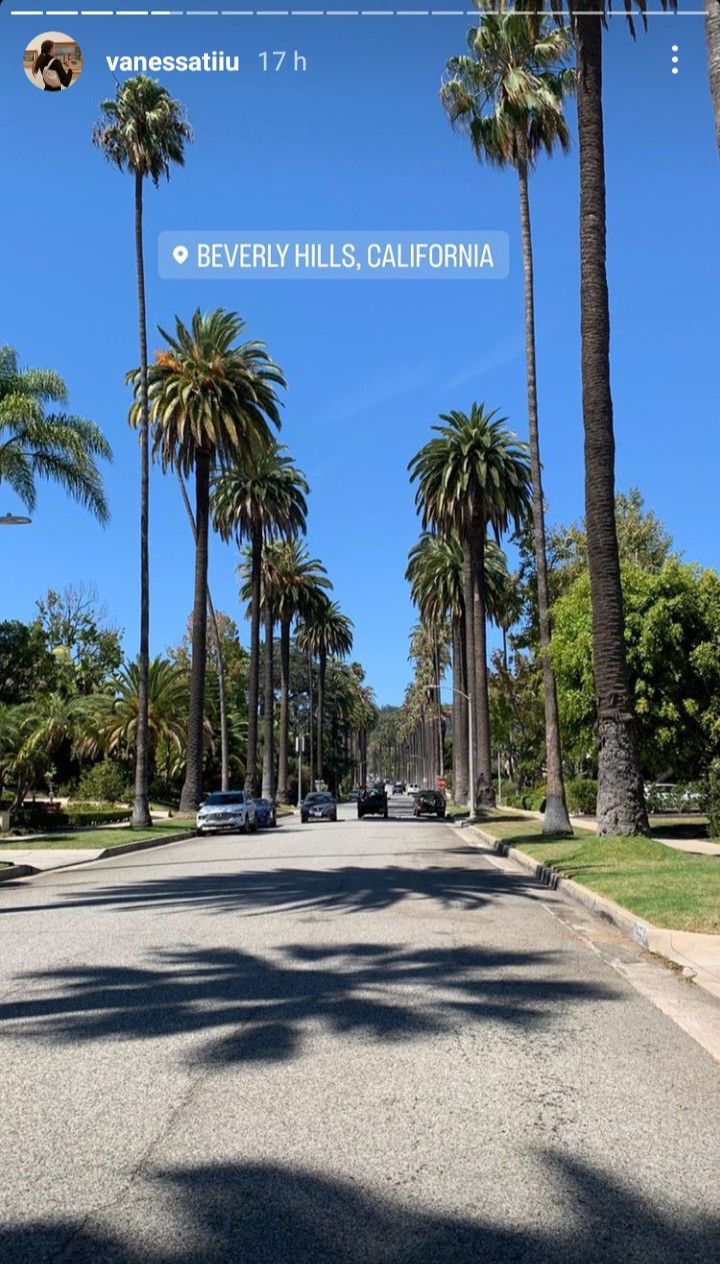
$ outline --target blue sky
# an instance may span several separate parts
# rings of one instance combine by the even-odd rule
[[[451,134],[437,100],[444,61],[463,47],[467,19],[165,19],[11,18],[7,2],[0,11],[0,112],[3,122],[2,268],[3,340],[16,346],[24,363],[54,366],[69,383],[72,410],[100,422],[113,443],[116,459],[106,475],[113,521],[104,531],[59,492],[43,485],[32,527],[2,532],[2,618],[28,618],[47,587],[96,582],[132,653],[137,643],[137,448],[128,428],[124,371],[137,362],[131,180],[108,167],[88,140],[99,100],[114,90],[104,55],[237,51],[244,66],[240,75],[168,74],[163,81],[186,105],[196,134],[184,170],[146,199],[150,348],[159,344],[154,328],[201,306],[234,305],[284,368],[288,382],[282,436],[311,482],[309,547],[326,565],[338,599],[355,623],[355,649],[381,702],[399,702],[408,677],[407,640],[413,617],[403,576],[407,551],[418,533],[406,463],[427,438],[438,413],[479,401],[501,410],[522,437],[526,432],[520,266],[515,179],[477,166],[466,144]],[[717,529],[709,529],[720,458],[717,421],[718,178],[700,19],[657,19],[633,42],[617,19],[606,37],[606,111],[610,270],[618,487],[639,486],[689,559],[717,566]],[[466,229],[477,226],[511,233],[511,273],[507,282],[175,283],[157,277],[155,243],[161,229],[228,228]],[[577,245],[577,152],[541,165],[532,184],[536,263],[541,435],[550,521],[568,521],[582,514],[583,486],[579,367]],[[191,544],[174,482],[155,470],[152,485],[152,644],[155,652],[180,639],[192,598]],[[82,79],[66,93],[45,95],[29,86],[21,67],[23,47],[44,25],[76,36],[86,58]],[[210,574],[215,602],[239,620],[233,550],[214,541]],[[305,75],[260,73],[257,53],[274,48],[299,49],[309,60]],[[9,491],[0,487],[0,513],[19,508]],[[680,75],[670,75],[672,42],[679,43]]]

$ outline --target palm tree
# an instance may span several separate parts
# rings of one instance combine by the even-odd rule
[[[171,747],[180,755],[186,747],[188,700],[188,675],[186,670],[161,657],[155,657],[149,662],[148,685],[148,766],[154,770],[157,751],[161,744]],[[106,715],[103,728],[103,743],[106,750],[113,754],[125,748],[134,748],[138,738],[140,707],[140,684],[141,674],[139,662],[135,660],[125,666],[119,674],[116,685],[116,696],[110,712]]]
[[[528,176],[540,152],[551,154],[556,146],[567,152],[570,136],[563,113],[563,97],[574,89],[575,72],[562,68],[572,45],[568,29],[552,25],[548,19],[510,11],[484,14],[479,27],[468,30],[469,55],[452,58],[448,64],[449,79],[442,85],[441,98],[451,121],[469,136],[476,157],[499,167],[514,167],[518,176],[525,298],[525,328],[528,416],[532,486],[533,531],[545,713],[547,788],[543,833],[568,836],[572,833],[565,800],[556,683],[550,655],[551,630],[538,421],[533,261]]]
[[[275,615],[280,625],[280,703],[278,745],[278,770],[277,797],[280,802],[289,802],[288,779],[289,708],[290,678],[290,635],[293,621],[302,618],[319,593],[332,587],[320,560],[310,558],[308,551],[295,539],[266,544],[264,548],[265,564],[272,566]]]
[[[140,483],[140,639],[139,654],[140,708],[136,747],[135,794],[132,818],[133,827],[146,827],[151,823],[148,792],[148,721],[149,621],[149,414],[147,332],[143,234],[143,201],[144,181],[149,178],[156,188],[162,177],[169,179],[171,167],[184,165],[184,146],[191,138],[191,130],[180,105],[159,82],[140,74],[118,85],[115,98],[101,102],[101,117],[93,132],[93,141],[109,161],[122,171],[129,171],[134,179],[134,222],[140,365],[139,375]]]
[[[486,638],[487,593],[484,556],[488,526],[498,538],[511,522],[517,526],[527,514],[530,497],[530,472],[527,446],[505,427],[505,420],[474,402],[468,415],[456,410],[439,418],[443,424],[433,427],[439,437],[430,440],[408,463],[412,481],[417,481],[416,503],[425,529],[430,524],[442,533],[455,530],[463,545],[464,589],[467,643],[467,679],[476,748],[477,803],[492,805],[494,798],[491,764]]]
[[[216,528],[225,540],[234,535],[238,542],[249,541],[249,564],[243,573],[250,575],[250,595],[251,637],[248,691],[248,739],[245,788],[250,795],[255,792],[258,734],[259,662],[260,623],[262,610],[262,561],[263,543],[275,539],[289,539],[304,532],[306,527],[308,485],[302,472],[295,467],[285,448],[272,443],[261,451],[252,451],[220,474],[213,489],[213,515]],[[265,716],[266,729],[272,718],[272,705],[269,719]]]
[[[352,621],[341,612],[338,602],[332,602],[321,591],[310,604],[304,615],[297,634],[298,646],[318,659],[317,738],[316,767],[318,780],[323,780],[323,747],[325,682],[328,655],[346,656],[352,648]]]
[[[263,344],[255,341],[236,342],[246,325],[239,316],[219,308],[204,315],[197,309],[188,328],[177,317],[174,335],[160,330],[168,349],[159,351],[148,373],[148,392],[153,438],[153,455],[159,458],[163,468],[180,469],[185,477],[194,469],[196,535],[191,668],[186,773],[180,800],[181,811],[194,812],[202,796],[207,617],[207,590],[211,471],[273,447],[268,422],[280,426],[276,388],[285,384],[280,370],[271,360]],[[140,422],[141,412],[136,402],[131,416],[136,425]],[[137,372],[132,376],[137,390],[142,386]]]
[[[456,803],[467,801],[469,797],[469,735],[468,731],[465,604],[463,578],[463,548],[455,531],[445,536],[425,531],[409,553],[406,578],[411,585],[411,596],[426,624],[441,624],[449,619],[452,631],[453,709],[453,797]],[[494,540],[488,538],[485,543],[485,584],[488,615],[495,622],[501,622],[502,601],[508,585],[507,563],[504,552]]]
[[[705,33],[708,63],[710,88],[713,105],[717,145],[720,151],[720,0],[705,0]]]
[[[207,590],[207,604],[217,669],[221,752],[221,789],[226,792],[230,787],[229,762],[229,736],[226,679],[223,649],[216,613],[209,584]],[[197,543],[197,537],[195,519],[182,472],[178,467],[177,478],[181,496],[191,530],[194,545]]]
[[[112,453],[108,441],[95,423],[64,412],[47,412],[47,405],[65,405],[69,396],[61,376],[51,370],[34,368],[20,369],[16,351],[7,345],[0,348],[0,484],[6,484],[30,511],[35,509],[37,501],[37,478],[57,483],[75,500],[87,508],[103,525],[110,519],[100,471],[95,458],[112,460]]]

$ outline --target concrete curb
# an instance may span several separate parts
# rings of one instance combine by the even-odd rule
[[[112,857],[155,848],[190,839],[197,836],[197,829],[190,829],[158,839],[151,838],[104,849],[97,856],[72,862],[67,862],[54,868],[41,869],[27,864],[13,866],[10,871],[0,870],[0,881],[7,881],[11,878],[30,877],[45,873],[56,872],[61,869],[92,864]]]
[[[536,862],[533,858],[487,833],[477,826],[471,826],[475,833],[497,854],[510,858],[531,874],[537,881],[553,890],[557,890],[593,913],[611,922],[629,938],[646,949],[653,951],[653,933],[661,929],[641,919],[613,901],[594,892],[567,878],[561,876],[556,871]]]

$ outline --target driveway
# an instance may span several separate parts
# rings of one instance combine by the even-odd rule
[[[198,839],[0,886],[0,1153],[0,1261],[81,1264],[402,1264],[629,1264],[716,1264],[720,1256],[720,1066],[629,983],[613,964],[640,951],[609,936],[600,946],[574,926],[580,916],[523,874],[503,871],[448,823],[413,820],[399,798],[387,823],[342,809],[340,822],[301,826],[296,817],[258,836]]]

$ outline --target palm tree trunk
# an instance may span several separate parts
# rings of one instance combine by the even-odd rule
[[[474,591],[472,549],[469,534],[463,541],[463,579],[465,619],[465,662],[467,687],[466,691],[469,697],[468,744],[469,750],[469,736],[470,714],[472,718],[473,742],[473,760],[477,779],[478,759],[478,722],[475,665],[475,642],[473,613]]]
[[[206,667],[208,550],[209,546],[209,510],[210,454],[204,450],[197,450],[195,462],[196,503],[195,511],[196,533],[194,597],[192,624],[192,651],[186,768],[186,775],[181,794],[180,809],[186,813],[196,810],[203,796],[204,712]]]
[[[314,761],[314,702],[313,679],[313,664],[312,655],[309,650],[307,654],[308,662],[308,681],[309,703],[308,719],[309,741],[308,759],[309,767],[309,778],[311,783],[313,779]]]
[[[453,628],[453,715],[454,724],[453,745],[453,798],[456,803],[467,802],[469,794],[468,745],[468,726],[467,701],[462,695],[467,693],[464,664],[464,633],[463,628],[464,618],[455,621]]]
[[[322,649],[319,654],[318,689],[317,712],[317,779],[323,781],[323,754],[324,700],[326,669],[326,654]]]
[[[288,789],[288,754],[289,732],[289,688],[290,666],[290,619],[285,618],[281,620],[280,635],[280,700],[279,733],[278,776],[277,798],[280,803],[289,802]]]
[[[140,436],[140,636],[138,664],[138,710],[135,749],[135,778],[133,810],[131,824],[133,828],[147,828],[151,823],[149,801],[148,748],[149,664],[149,426],[148,369],[146,313],[143,238],[143,176],[135,174],[135,239],[140,351],[140,401],[141,405]]]
[[[265,677],[264,700],[264,738],[262,788],[262,797],[273,800],[274,796],[274,674],[273,651],[274,619],[271,601],[265,600]]]
[[[717,145],[720,151],[720,0],[705,0],[705,34],[708,62],[710,88],[713,105]]]
[[[244,785],[245,792],[252,796],[256,791],[256,776],[258,732],[259,671],[260,626],[262,547],[262,533],[255,530],[251,545],[251,623],[250,654],[248,684],[248,731],[245,780]]]
[[[576,17],[578,130],[580,171],[580,252],[582,393],[585,440],[585,505],[593,628],[593,658],[597,714],[598,756],[597,832],[601,835],[634,835],[648,832],[648,822],[638,761],[625,651],[623,603],[614,507],[614,441],[609,352],[610,329],[606,261],[606,208],[602,97],[602,18],[595,13]]]
[[[529,201],[527,161],[523,152],[518,168],[521,230],[524,278],[526,364],[530,458],[532,481],[532,501],[533,533],[538,601],[540,642],[543,682],[547,773],[546,807],[543,820],[543,834],[571,835],[572,831],[565,801],[556,683],[550,655],[551,627],[549,607],[545,527],[539,436],[537,392],[533,257]],[[506,656],[506,632],[503,628],[503,649]],[[521,142],[524,148],[525,135],[521,133]]]
[[[495,801],[491,762],[491,744],[486,637],[486,607],[484,561],[485,525],[477,514],[471,521],[470,542],[472,597],[470,608],[472,613],[474,651],[474,665],[477,724],[476,801],[479,806],[493,806]]]
[[[229,788],[229,756],[226,677],[223,651],[215,609],[208,583],[207,592],[207,602],[217,667],[220,717],[221,755],[221,789],[226,792]],[[196,542],[196,528],[195,519],[187,492],[182,470],[178,467],[177,476],[181,494],[190,525],[194,542]]]

